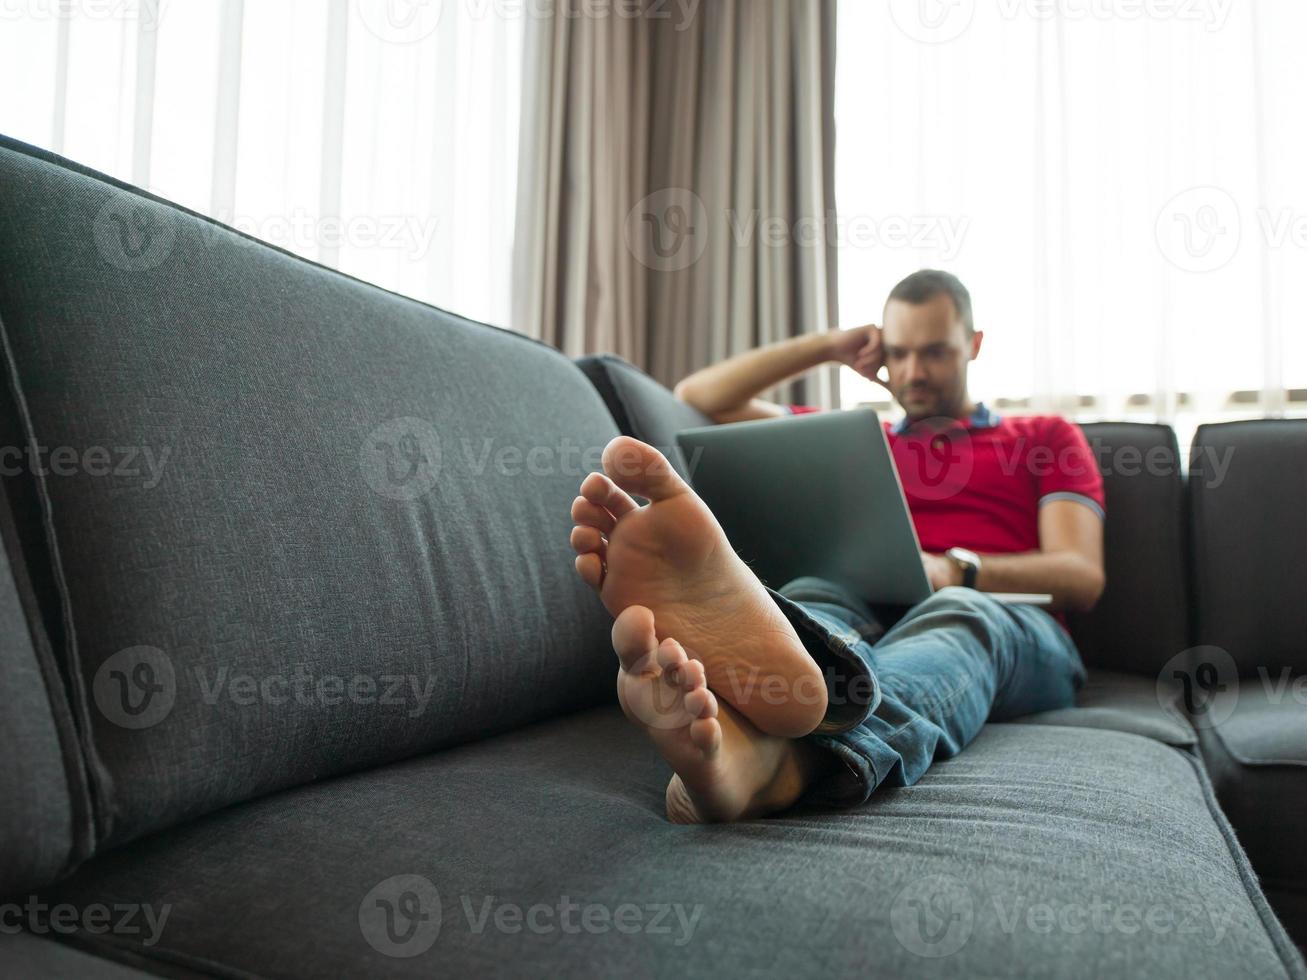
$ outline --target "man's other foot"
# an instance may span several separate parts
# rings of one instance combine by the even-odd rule
[[[611,637],[619,660],[617,694],[626,717],[646,733],[675,771],[666,793],[667,815],[676,824],[728,821],[765,815],[791,806],[803,793],[805,777],[795,741],[762,733],[728,705],[720,705],[706,685],[703,663],[690,659],[675,638],[657,639],[653,612],[643,606],[630,606],[617,617]]]
[[[805,736],[821,722],[827,707],[827,689],[820,670],[792,626],[755,575],[736,554],[710,510],[655,448],[630,437],[617,437],[603,451],[604,472],[587,475],[572,508],[576,570],[599,594],[609,612],[616,617],[635,604],[649,608],[657,621],[658,638],[676,637],[691,658],[703,663],[709,688],[740,711],[761,732],[788,737]],[[638,507],[631,494],[649,499],[648,506]]]

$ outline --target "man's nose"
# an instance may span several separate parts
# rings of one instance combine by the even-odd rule
[[[906,378],[908,382],[926,381],[927,377],[923,360],[914,353],[908,355],[905,364]]]

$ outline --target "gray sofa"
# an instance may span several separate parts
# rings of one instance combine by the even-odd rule
[[[1110,587],[1099,610],[1075,625],[1094,677],[1078,708],[987,729],[962,756],[854,811],[801,808],[778,819],[715,827],[671,826],[662,813],[667,768],[615,707],[607,614],[573,574],[567,508],[601,448],[621,430],[664,444],[693,417],[662,388],[613,358],[575,364],[550,348],[380,290],[295,257],[41,150],[0,138],[0,318],[4,354],[0,582],[0,731],[7,756],[0,797],[0,974],[97,976],[732,976],[741,975],[1305,977],[1307,970],[1258,883],[1260,873],[1288,922],[1305,877],[1289,833],[1304,790],[1302,717],[1259,695],[1257,666],[1303,668],[1303,608],[1287,578],[1293,466],[1302,473],[1307,433],[1292,423],[1205,429],[1199,441],[1238,448],[1225,484],[1208,491],[1172,471],[1108,477]],[[1182,687],[1174,659],[1207,635],[1230,653],[1229,722]],[[1130,447],[1179,463],[1173,434],[1159,426],[1090,426],[1110,460]]]

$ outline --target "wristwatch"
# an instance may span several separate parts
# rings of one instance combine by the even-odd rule
[[[970,550],[958,547],[952,547],[945,552],[945,556],[959,566],[963,571],[963,587],[975,589],[978,575],[982,564],[980,556]]]

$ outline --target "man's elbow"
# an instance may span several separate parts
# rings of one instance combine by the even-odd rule
[[[699,408],[698,399],[698,393],[691,379],[692,378],[684,378],[673,387],[673,395],[679,400],[693,407]]]
[[[1106,578],[1104,570],[1096,564],[1087,563],[1074,589],[1068,597],[1067,607],[1072,611],[1082,613],[1090,612],[1097,604],[1106,586]]]
[[[730,414],[730,410],[713,401],[694,380],[692,376],[677,383],[673,389],[673,394],[677,399],[704,414],[715,423],[721,423]]]

